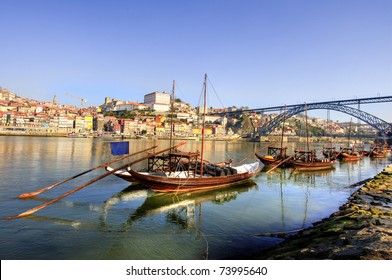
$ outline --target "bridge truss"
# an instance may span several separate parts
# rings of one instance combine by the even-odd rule
[[[384,136],[392,136],[392,125],[377,117],[361,110],[357,109],[347,106],[334,103],[310,103],[312,104],[307,104],[292,106],[287,110],[276,117],[266,124],[259,128],[259,133],[263,135],[269,134],[271,132],[281,123],[286,119],[298,114],[307,110],[325,109],[329,110],[333,110],[345,113],[354,117],[368,124],[380,132]]]
[[[382,136],[392,137],[392,125],[389,123],[375,116],[355,108],[348,106],[349,105],[358,105],[359,108],[361,104],[379,103],[392,102],[392,96],[375,97],[352,99],[338,100],[323,102],[317,102],[302,104],[279,106],[255,109],[243,110],[226,113],[226,115],[242,113],[259,112],[257,113],[274,112],[279,111],[284,113],[282,113],[258,129],[259,134],[266,135],[270,133],[282,122],[286,119],[307,110],[325,109],[342,112],[357,118],[368,124],[380,132]]]

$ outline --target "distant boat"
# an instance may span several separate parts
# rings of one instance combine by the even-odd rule
[[[372,148],[367,154],[368,157],[375,158],[386,158],[387,148],[382,145],[376,144],[372,147]]]
[[[357,151],[355,151],[354,147],[350,148],[344,147],[346,148],[341,148],[341,150],[338,157],[346,161],[356,161],[361,159],[362,158],[362,154]]]
[[[305,107],[305,113],[307,144],[307,150],[295,150],[294,160],[291,161],[292,166],[298,170],[304,170],[308,171],[317,170],[325,170],[334,168],[335,160],[330,158],[325,158],[319,159],[316,154],[316,150],[309,150],[309,137],[306,106]]]
[[[350,119],[350,123],[348,135],[348,143],[346,147],[341,147],[340,150],[338,157],[338,158],[342,159],[346,161],[356,161],[361,159],[363,155],[363,146],[359,146],[355,145],[351,146],[350,142],[351,132],[351,125],[352,123]]]
[[[300,170],[306,170],[310,171],[315,170],[326,170],[334,168],[334,164],[337,162],[328,158],[317,159],[315,150],[311,151],[298,150],[300,151],[295,151],[295,159],[291,163],[294,168]]]
[[[289,157],[286,152],[287,148],[287,147],[282,148],[278,147],[268,147],[267,154],[265,155],[260,155],[259,153],[255,153],[255,156],[267,167],[271,167],[279,165],[283,168],[289,167],[291,166],[291,162],[289,161],[283,162]]]
[[[276,166],[277,167],[286,168],[291,166],[291,162],[288,158],[290,157],[287,154],[287,147],[283,147],[284,128],[285,118],[283,120],[282,134],[281,135],[280,147],[272,146],[268,146],[267,154],[265,155],[261,155],[257,152],[256,151],[255,156],[267,167],[272,167]]]
[[[323,147],[322,154],[323,154],[325,158],[329,158],[333,160],[336,159],[339,153],[337,152],[335,147]]]
[[[67,137],[72,138],[90,138],[87,134],[75,133],[69,133],[67,136]]]

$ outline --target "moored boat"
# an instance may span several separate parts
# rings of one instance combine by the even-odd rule
[[[283,147],[284,129],[285,118],[284,117],[283,122],[282,131],[280,143],[280,147],[272,146],[268,146],[267,154],[265,155],[261,155],[257,152],[255,152],[255,156],[268,168],[270,167],[277,168],[277,167],[286,168],[291,166],[291,162],[290,161],[292,157],[288,156],[287,153],[287,147]]]
[[[329,161],[323,162],[325,161],[316,162],[318,161],[312,162],[306,162],[294,161],[293,160],[292,165],[295,169],[302,170],[310,171],[323,170],[333,169],[334,167],[335,161]]]
[[[338,158],[347,161],[355,161],[360,160],[363,156],[363,148],[359,148],[358,146],[353,146],[351,147],[342,147],[341,146],[340,151],[338,154]]]
[[[340,158],[346,161],[356,161],[361,159],[363,157],[358,153],[355,152],[351,153],[347,153],[343,152],[340,154]]]
[[[283,162],[289,157],[286,152],[287,148],[287,147],[282,148],[278,147],[268,147],[268,150],[266,155],[260,155],[259,153],[255,153],[255,156],[267,167],[271,167],[279,165],[283,168],[290,167],[291,163],[290,161]]]
[[[204,109],[202,127],[201,152],[187,152],[176,150],[172,150],[167,153],[153,156],[147,159],[147,172],[133,170],[132,167],[127,170],[133,179],[157,192],[178,192],[213,189],[234,185],[250,180],[256,173],[260,171],[260,162],[258,161],[238,166],[232,166],[231,162],[216,164],[204,160],[204,131],[206,111],[206,93],[207,75],[205,75],[204,86]],[[116,175],[124,179],[129,177],[124,177],[125,171]]]
[[[336,159],[339,153],[337,152],[335,147],[323,147],[322,153],[326,159],[327,158],[328,158],[332,160]]]
[[[385,158],[386,156],[387,148],[384,146],[379,144],[375,144],[371,149],[368,153],[367,151],[367,156],[373,158]]]
[[[335,159],[329,158],[325,158],[319,159],[316,154],[316,150],[310,150],[309,141],[309,135],[307,117],[306,105],[305,108],[305,118],[306,126],[307,150],[302,149],[300,150],[295,150],[294,159],[290,162],[294,168],[298,170],[314,171],[321,170],[325,170],[334,168]]]
[[[165,172],[139,172],[131,169],[129,172],[135,179],[144,185],[157,192],[178,192],[213,189],[223,187],[230,186],[244,182],[251,179],[260,169],[258,161],[251,164],[247,164],[237,167],[232,167],[235,171],[230,174],[225,174],[219,173],[219,176],[214,175],[207,171],[209,167],[204,170],[203,174],[197,174],[191,171],[179,171],[173,172],[169,171]]]
[[[298,150],[300,151],[295,151],[295,158],[291,163],[294,168],[300,170],[306,170],[310,171],[315,170],[325,170],[334,168],[334,164],[337,162],[328,158],[318,159],[316,156],[316,151],[314,150],[310,151]]]

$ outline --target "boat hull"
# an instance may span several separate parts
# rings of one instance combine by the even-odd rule
[[[308,171],[315,170],[325,170],[334,168],[335,161],[319,162],[302,162],[294,161],[293,163],[292,161],[292,165],[295,169],[302,170],[310,170]]]
[[[352,155],[345,153],[341,153],[341,159],[345,160],[346,161],[356,161],[361,159],[361,156],[359,155]]]
[[[251,179],[260,169],[256,168],[258,169],[251,172],[247,172],[223,176],[209,177],[197,177],[177,178],[161,176],[158,175],[146,174],[132,170],[129,171],[132,176],[139,182],[150,188],[152,190],[156,192],[181,192],[199,190],[204,190],[220,188],[238,184],[240,184]]]
[[[283,160],[284,162],[284,159],[278,159],[272,158],[268,156],[261,156],[257,154],[255,154],[258,159],[266,166],[269,167],[273,167],[279,165],[283,168],[286,168],[291,166],[291,164],[289,161],[287,162],[282,163]]]
[[[386,156],[386,154],[382,153],[375,152],[371,152],[369,156],[369,157],[374,158],[385,158]]]

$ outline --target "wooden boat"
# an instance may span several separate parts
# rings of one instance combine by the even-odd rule
[[[212,186],[216,185],[223,186],[234,184],[238,181],[242,181],[251,177],[260,168],[259,164],[245,164],[238,167],[231,167],[229,163],[206,163],[203,165],[204,173],[203,180],[199,180],[200,174],[200,161],[196,158],[200,157],[198,153],[187,153],[176,151],[161,155],[148,158],[148,170],[144,172],[142,171],[137,172],[130,169],[123,169],[112,173],[116,176],[129,182],[141,182],[152,189],[158,191],[158,189],[151,185],[153,181],[156,186],[155,180],[162,182],[169,181],[165,178],[173,178],[168,180],[175,182],[174,177],[181,181],[185,178],[190,181],[186,185],[192,185],[191,189],[196,189],[197,185],[202,185],[204,189],[208,189]],[[104,168],[109,172],[113,171],[112,167],[108,166]],[[144,175],[151,175],[153,179],[149,180]],[[188,188],[182,187],[182,191],[191,190]],[[176,181],[176,186],[179,184]]]
[[[333,169],[334,167],[335,161],[331,161],[323,162],[324,161],[317,162],[319,161],[311,162],[306,162],[294,161],[292,164],[295,169],[300,170],[313,171],[324,170]]]
[[[335,147],[323,147],[322,153],[326,159],[327,158],[328,158],[332,160],[336,159],[339,153],[337,152]]]
[[[384,158],[386,157],[386,153],[387,151],[386,147],[385,147],[381,145],[375,144],[372,148],[367,154],[368,157],[375,158]]]
[[[345,160],[346,161],[356,161],[361,159],[361,156],[358,154],[353,154],[341,153],[341,159]]]
[[[346,161],[356,161],[361,159],[363,154],[358,151],[356,151],[354,147],[341,147],[341,149],[338,155],[338,159],[339,158]]]
[[[334,168],[334,164],[337,162],[328,158],[318,159],[316,156],[316,151],[314,150],[310,151],[298,150],[300,151],[295,151],[295,158],[291,163],[294,168],[298,170],[304,170],[308,171],[317,170],[326,170]]]
[[[382,151],[372,151],[369,153],[369,157],[374,158],[385,158],[386,156],[386,154]]]
[[[237,184],[239,184],[251,179],[260,169],[259,162],[257,162],[250,164],[245,164],[239,167],[232,167],[232,170],[236,170],[231,174],[223,174],[215,175],[208,171],[209,168],[217,168],[213,166],[204,165],[208,168],[204,169],[203,175],[197,173],[199,172],[179,171],[173,172],[169,171],[165,172],[139,172],[131,169],[129,172],[138,181],[144,185],[157,192],[178,192],[213,189],[230,186]]]
[[[355,144],[354,145],[350,144],[351,130],[351,125],[352,123],[350,119],[350,125],[348,135],[348,142],[346,147],[341,147],[338,156],[339,158],[344,160],[345,161],[356,161],[361,159],[363,155],[364,146]]]
[[[344,152],[339,155],[341,155],[341,159],[343,159],[345,161],[356,161],[361,159],[362,157],[361,155],[355,152],[353,153],[344,153]]]
[[[279,167],[283,168],[290,167],[291,165],[289,158],[287,154],[287,147],[283,147],[284,128],[285,118],[283,120],[282,135],[281,133],[280,147],[268,146],[267,154],[265,155],[261,155],[257,152],[256,151],[255,155],[267,168],[270,167]]]
[[[309,136],[306,109],[305,110],[306,133],[307,139],[307,150],[295,150],[294,160],[290,162],[294,168],[298,170],[304,170],[308,171],[317,170],[324,170],[334,168],[335,160],[330,158],[325,158],[321,159],[317,158],[316,154],[316,150],[309,150]]]
[[[271,167],[279,165],[283,168],[289,167],[291,166],[291,162],[290,161],[282,162],[285,160],[289,157],[286,152],[287,148],[287,147],[282,148],[278,147],[268,147],[267,155],[261,155],[255,152],[255,156],[267,167]]]
[[[201,144],[201,152],[185,152],[177,150],[170,151],[166,154],[159,155],[148,158],[147,172],[143,172],[130,169],[128,171],[135,180],[157,192],[179,192],[214,189],[238,184],[251,179],[256,173],[260,171],[260,161],[249,164],[234,167],[229,163],[215,164],[204,160],[204,130],[206,111],[206,95],[207,75],[205,75],[204,86],[204,105],[202,137]]]

